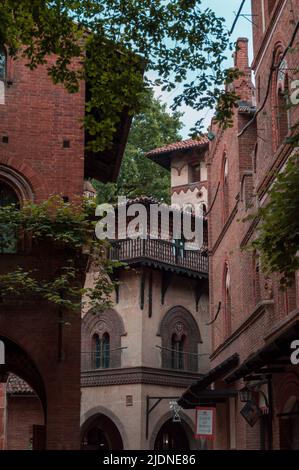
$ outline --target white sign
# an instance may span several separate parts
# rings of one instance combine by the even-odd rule
[[[215,408],[201,407],[196,407],[196,418],[195,437],[198,438],[214,439],[215,427]]]

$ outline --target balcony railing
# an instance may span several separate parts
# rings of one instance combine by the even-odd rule
[[[113,241],[111,244],[110,256],[112,260],[116,260],[128,263],[142,259],[146,259],[158,262],[167,265],[175,266],[189,270],[204,273],[208,273],[208,257],[205,251],[186,250],[176,246],[173,242],[163,240],[149,239],[128,239],[124,240]]]
[[[121,367],[121,358],[123,350],[127,349],[125,346],[121,348],[111,349],[107,350],[103,353],[95,351],[81,352],[81,372],[101,370],[116,368]]]

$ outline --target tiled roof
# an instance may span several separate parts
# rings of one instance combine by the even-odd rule
[[[256,111],[256,107],[251,103],[247,101],[241,100],[238,103],[238,111],[241,113],[247,113],[254,114]]]
[[[199,147],[203,145],[208,144],[209,141],[207,136],[203,135],[202,137],[198,137],[197,139],[189,139],[166,145],[166,146],[155,149],[147,153],[147,156],[150,157],[174,151],[194,148]]]
[[[35,395],[35,393],[33,389],[23,380],[17,376],[10,374],[7,383],[7,394],[16,395]]]

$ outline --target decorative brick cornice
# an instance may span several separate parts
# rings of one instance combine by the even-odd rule
[[[248,318],[228,337],[222,344],[217,347],[215,351],[211,354],[210,359],[213,360],[232,343],[246,330],[261,317],[262,317],[269,308],[273,309],[274,302],[271,298],[270,300],[264,300],[258,303],[254,310]]]
[[[145,384],[160,385],[185,388],[200,378],[203,374],[198,374],[181,371],[174,371],[166,369],[160,369],[144,367],[133,367],[131,368],[108,369],[104,370],[90,371],[81,373],[81,386],[84,387],[106,386],[132,384]]]
[[[279,13],[282,7],[285,2],[285,0],[279,0],[272,15],[269,23],[266,30],[263,38],[260,44],[259,50],[256,53],[254,60],[252,64],[252,69],[255,70],[258,64],[267,45],[269,39],[273,31],[273,28],[276,21]]]
[[[213,255],[219,246],[226,233],[234,218],[238,211],[238,201],[237,201],[227,220],[216,241],[211,250],[211,252]]]
[[[283,144],[283,145],[279,147],[269,168],[265,173],[265,176],[257,188],[257,193],[260,201],[264,196],[268,192],[271,185],[275,179],[276,173],[282,168],[284,164],[288,159],[297,149],[295,149],[292,146]]]
[[[176,193],[179,194],[183,192],[186,193],[190,190],[192,192],[194,192],[196,188],[197,189],[200,191],[203,188],[207,188],[207,181],[200,181],[202,182],[190,183],[186,184],[172,187],[172,194]]]
[[[245,248],[252,237],[260,220],[259,217],[255,217],[252,221],[249,227],[241,241],[240,246],[241,249]]]

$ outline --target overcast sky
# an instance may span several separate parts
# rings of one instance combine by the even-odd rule
[[[241,0],[202,0],[203,7],[209,7],[215,11],[217,15],[225,18],[228,30],[231,28],[237,12],[241,4]],[[205,122],[207,126],[213,114],[213,111],[201,112],[197,112],[190,108],[184,106],[180,109],[185,113],[182,119],[184,123],[184,129],[181,131],[183,139],[188,138],[189,131],[193,126],[196,121],[205,116]],[[235,42],[238,37],[248,37],[251,44],[252,31],[251,16],[245,17],[240,17],[231,39]],[[172,100],[172,94],[162,92],[158,88],[155,95],[160,97],[162,101],[170,105]],[[242,14],[250,15],[251,11],[251,0],[246,0],[245,4],[242,11]],[[233,62],[230,51],[228,51],[228,66],[231,66]],[[250,60],[252,59],[252,55],[250,51]]]

